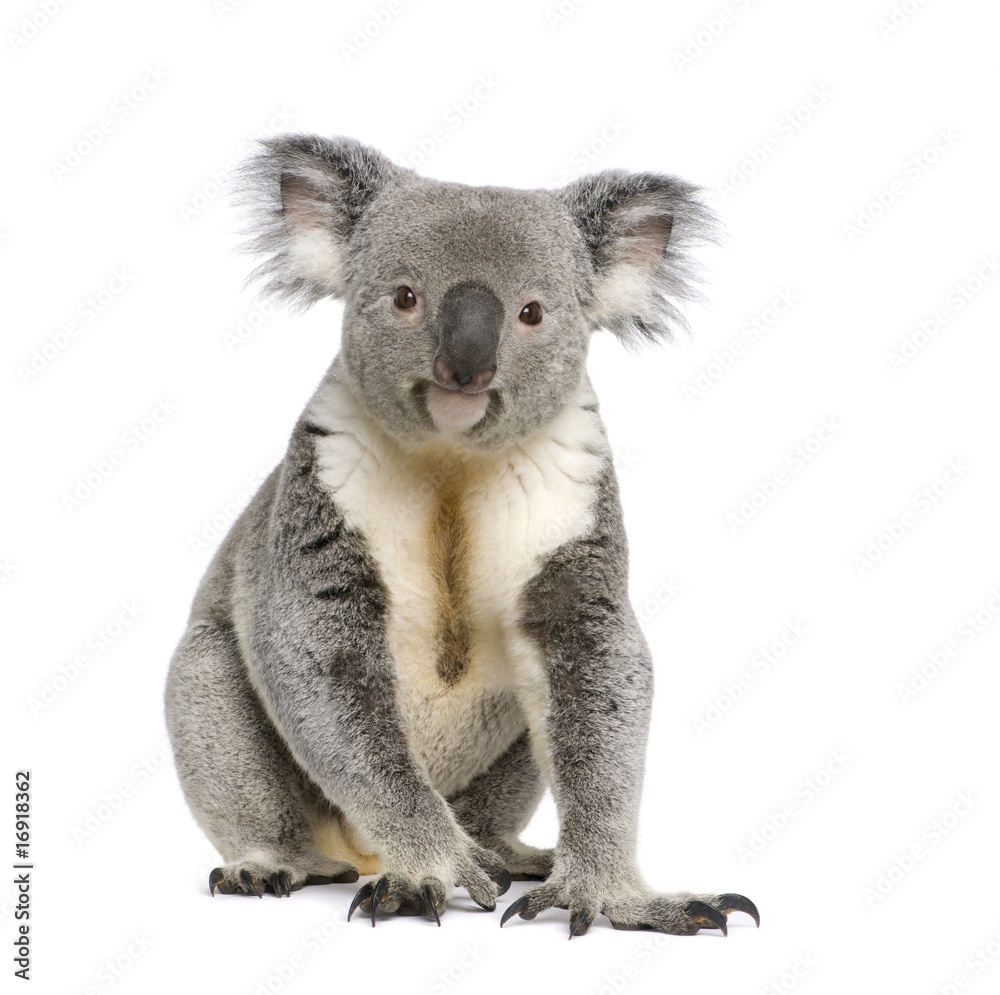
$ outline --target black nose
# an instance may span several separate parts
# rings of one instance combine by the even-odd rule
[[[449,389],[464,389],[469,392],[478,392],[487,387],[494,377],[496,370],[496,365],[485,366],[474,370],[456,367],[453,362],[439,352],[434,362],[434,373],[436,381],[441,385]]]
[[[440,342],[433,366],[434,379],[443,387],[476,392],[483,390],[490,384],[497,370],[497,353],[503,319],[503,307],[496,295],[486,286],[471,281],[451,286],[443,297],[438,317]]]

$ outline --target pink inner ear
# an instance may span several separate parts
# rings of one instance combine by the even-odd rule
[[[319,228],[323,225],[323,213],[320,207],[318,193],[314,185],[305,177],[292,174],[282,174],[280,182],[282,212],[292,229],[297,233],[302,233]]]
[[[622,240],[622,256],[625,262],[645,273],[654,272],[662,262],[671,236],[673,221],[670,216],[650,216],[641,219],[634,224]]]

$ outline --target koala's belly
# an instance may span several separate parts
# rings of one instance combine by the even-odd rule
[[[513,744],[527,726],[524,713],[512,689],[496,690],[477,678],[475,667],[455,686],[442,688],[439,682],[421,680],[420,668],[405,660],[400,665],[399,703],[411,752],[425,770],[432,785],[445,797],[453,795],[486,769]]]
[[[434,788],[448,797],[482,772],[518,738],[528,724],[522,702],[533,678],[526,677],[516,634],[519,596],[529,571],[513,569],[512,549],[492,545],[463,497],[465,489],[446,484],[413,509],[397,503],[392,524],[370,515],[364,527],[388,595],[387,641],[396,666],[398,702],[411,751],[425,769]]]
[[[606,443],[597,417],[585,406],[593,395],[581,387],[582,396],[541,434],[500,453],[477,454],[442,441],[412,452],[385,436],[342,390],[314,399],[309,417],[337,433],[316,439],[319,476],[351,527],[364,533],[388,595],[387,639],[397,670],[397,695],[411,749],[439,791],[449,796],[486,768],[522,734],[531,712],[545,705],[542,671],[518,628],[521,594],[555,549],[587,531],[592,524],[595,481],[606,457]]]

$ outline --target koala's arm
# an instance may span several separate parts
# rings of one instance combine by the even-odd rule
[[[629,602],[627,586],[627,547],[614,471],[608,463],[598,485],[593,526],[588,533],[557,550],[524,593],[521,628],[535,648],[542,673],[543,707],[527,709],[534,747],[552,787],[559,814],[560,829],[552,873],[545,883],[528,891],[505,910],[502,923],[517,914],[528,920],[551,906],[570,909],[570,936],[584,934],[600,912],[619,928],[648,928],[673,933],[693,933],[704,927],[726,928],[725,913],[738,909],[757,915],[752,903],[738,895],[659,894],[645,884],[636,866],[637,825],[653,684],[650,654]]]
[[[351,531],[311,473],[311,442],[301,425],[286,457],[270,518],[269,535],[261,542],[250,625],[248,666],[275,724],[299,764],[379,856],[382,870],[444,881],[443,902],[454,884],[462,884],[478,902],[493,906],[497,892],[487,875],[503,876],[502,865],[492,863],[460,829],[444,799],[434,790],[410,752],[395,695],[395,672],[385,636],[387,596],[362,536]]]
[[[593,525],[589,533],[559,549],[524,593],[522,627],[541,654],[547,700],[543,721],[532,731],[545,762],[559,812],[561,830],[556,852],[555,874],[604,879],[633,888],[641,884],[634,862],[638,813],[653,686],[651,657],[629,602],[627,583],[627,548],[615,475],[609,463],[599,483]]]

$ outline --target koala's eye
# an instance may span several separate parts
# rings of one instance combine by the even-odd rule
[[[536,325],[541,321],[542,315],[541,305],[537,302],[533,301],[526,305],[520,313],[519,320],[523,323],[529,325]]]
[[[396,306],[401,309],[410,309],[416,306],[417,302],[416,296],[410,287],[406,286],[401,286],[396,290],[393,298]]]

